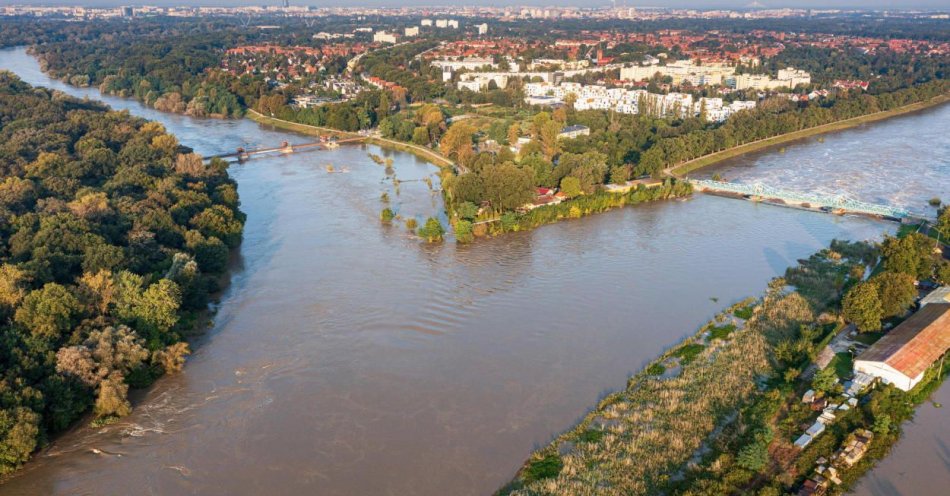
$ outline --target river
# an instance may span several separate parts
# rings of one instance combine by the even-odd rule
[[[216,307],[215,324],[198,344],[183,373],[161,379],[140,398],[132,415],[105,429],[76,428],[59,438],[0,488],[0,494],[200,494],[443,495],[488,494],[507,481],[532,449],[573,424],[606,392],[622,388],[628,376],[731,302],[763,292],[767,280],[835,238],[874,239],[895,225],[858,217],[840,217],[708,196],[629,208],[461,246],[450,243],[423,246],[400,226],[380,226],[381,194],[387,191],[398,214],[420,218],[442,212],[441,199],[422,182],[407,181],[435,175],[436,169],[411,155],[365,146],[344,146],[334,150],[262,158],[232,167],[248,222],[230,283]],[[185,144],[204,154],[228,152],[241,145],[307,141],[311,138],[266,129],[250,121],[203,120],[161,113],[135,103],[49,80],[22,49],[0,51],[0,67],[12,70],[27,82],[101,100],[162,124]],[[402,184],[397,196],[383,168],[368,158],[367,152],[390,155]],[[349,173],[327,174],[328,162]]]

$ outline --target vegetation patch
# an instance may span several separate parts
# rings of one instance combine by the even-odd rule
[[[724,339],[736,330],[736,326],[731,323],[723,325],[711,327],[708,332],[707,341],[720,340]]]

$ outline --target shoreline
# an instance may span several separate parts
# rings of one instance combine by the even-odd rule
[[[944,94],[923,102],[919,102],[889,110],[877,112],[800,130],[755,141],[686,161],[662,170],[662,175],[678,178],[686,174],[718,164],[726,160],[747,154],[752,152],[765,150],[775,146],[810,137],[853,128],[864,124],[876,122],[938,106],[950,102],[950,94]]]

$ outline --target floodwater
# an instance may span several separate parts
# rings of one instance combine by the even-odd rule
[[[950,124],[950,105],[941,105],[918,112],[856,127],[845,131],[806,138],[779,147],[741,156],[715,167],[702,170],[698,175],[707,177],[718,172],[725,180],[746,183],[759,183],[782,189],[832,196],[841,196],[872,203],[902,207],[913,213],[930,217],[936,216],[936,209],[927,202],[936,197],[950,202],[950,139],[947,135]]]
[[[180,374],[164,378],[144,394],[132,415],[105,429],[77,428],[62,436],[1,487],[1,494],[191,494],[452,495],[489,494],[509,479],[529,452],[572,424],[606,392],[622,388],[627,377],[730,303],[761,292],[770,278],[835,238],[874,239],[895,225],[857,217],[839,217],[708,196],[628,208],[463,246],[420,244],[399,225],[379,225],[380,195],[387,191],[398,214],[422,218],[442,212],[441,198],[418,179],[435,174],[436,169],[412,156],[363,146],[344,146],[335,150],[261,158],[231,167],[248,218],[239,261],[218,306],[215,322]],[[204,154],[228,152],[242,145],[309,141],[306,137],[265,129],[249,121],[201,120],[155,112],[132,102],[66,86],[46,78],[22,49],[0,51],[0,68],[12,69],[28,82],[105,100],[110,105],[162,123],[185,144]],[[367,152],[390,155],[402,184],[397,196],[383,168],[368,158]],[[328,175],[327,163],[350,172]]]

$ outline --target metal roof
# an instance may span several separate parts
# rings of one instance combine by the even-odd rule
[[[928,304],[941,303],[950,303],[950,286],[943,286],[934,290],[919,302],[922,307]]]
[[[913,315],[884,336],[858,357],[858,360],[882,362],[910,378],[917,377],[946,352],[950,347],[950,303],[932,303],[923,307]]]

